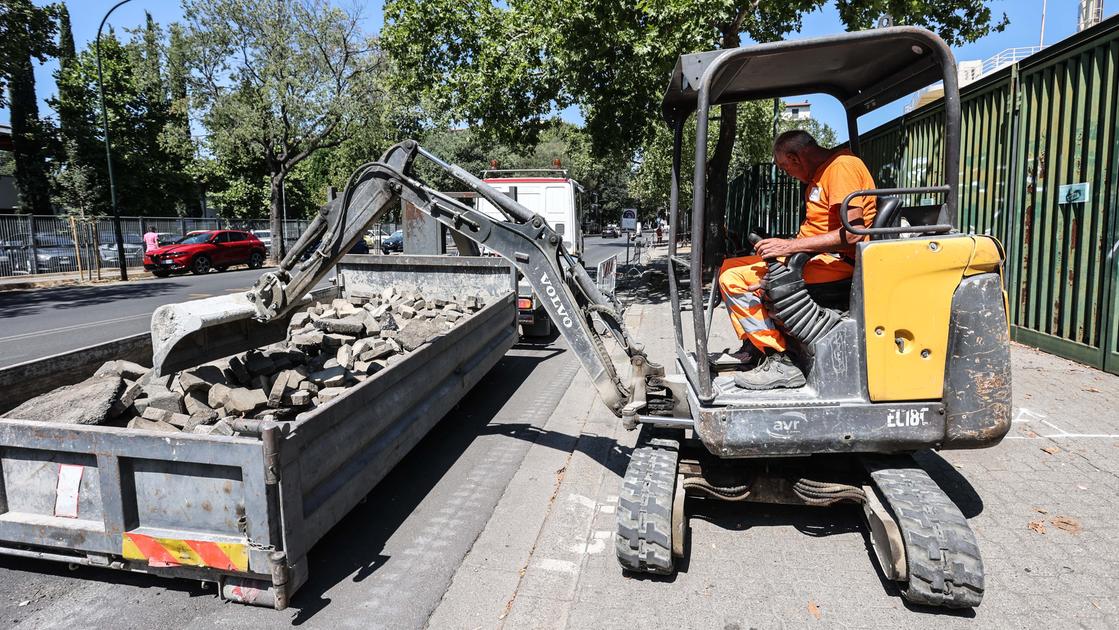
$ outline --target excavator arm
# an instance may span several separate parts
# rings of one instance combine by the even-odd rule
[[[379,161],[365,164],[354,172],[341,195],[326,204],[275,270],[263,274],[254,287],[243,295],[222,297],[210,307],[204,300],[161,307],[153,317],[153,344],[157,371],[163,373],[243,350],[282,338],[290,314],[306,303],[308,293],[354,245],[368,227],[403,199],[465,238],[508,259],[532,286],[554,323],[589,374],[605,404],[631,428],[648,405],[649,387],[664,394],[664,367],[649,362],[641,346],[633,341],[616,306],[600,292],[584,268],[567,253],[559,236],[538,215],[461,168],[444,162],[409,139],[390,148]],[[489,201],[507,220],[496,220],[455,199],[430,188],[413,174],[415,159],[424,159]],[[630,358],[631,374],[624,380],[606,349],[600,330],[608,330]],[[678,398],[670,404],[679,410],[687,402]]]

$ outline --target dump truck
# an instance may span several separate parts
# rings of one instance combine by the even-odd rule
[[[336,284],[307,294],[301,302],[372,298],[387,289],[419,291],[433,300],[465,295],[483,296],[485,305],[430,341],[328,401],[284,421],[239,418],[235,435],[170,432],[25,420],[0,413],[0,463],[3,473],[0,554],[213,582],[224,599],[283,610],[308,576],[308,556],[316,542],[353,509],[411,448],[429,432],[516,342],[515,275],[502,259],[474,257],[346,255],[336,262]],[[0,374],[0,409],[8,410],[35,396],[82,381],[108,360],[152,364],[152,336],[144,333],[1,369]]]

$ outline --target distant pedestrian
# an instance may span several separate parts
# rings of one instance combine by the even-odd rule
[[[156,249],[160,246],[158,236],[153,227],[149,225],[142,237],[145,245],[145,253],[151,252],[151,251]]]

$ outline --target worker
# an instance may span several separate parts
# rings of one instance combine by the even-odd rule
[[[791,130],[781,134],[774,140],[773,153],[775,162],[784,172],[805,184],[806,217],[794,239],[766,238],[754,246],[755,255],[726,259],[720,269],[719,283],[734,328],[744,345],[735,355],[746,364],[756,364],[751,370],[737,372],[733,380],[738,387],[753,390],[800,387],[806,384],[805,375],[788,356],[786,339],[768,314],[761,298],[761,281],[767,270],[766,259],[781,259],[799,252],[815,254],[804,267],[803,276],[807,284],[832,282],[847,279],[853,275],[855,247],[864,237],[847,232],[838,217],[843,199],[851,192],[876,188],[866,165],[848,150],[821,147],[810,134],[802,130]],[[853,198],[848,207],[849,222],[856,226],[871,225],[876,212],[875,197]]]

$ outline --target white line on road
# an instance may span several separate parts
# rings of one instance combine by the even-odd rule
[[[27,333],[0,338],[0,343],[25,339],[62,332],[71,331],[103,325],[151,317],[151,313],[145,313],[136,315],[129,316],[79,324],[52,329]]]
[[[1114,439],[1119,438],[1119,434],[1086,434],[1064,433],[1050,435],[1043,435],[1039,434],[1035,437],[1031,436],[1006,436],[1006,439],[1030,440],[1043,439],[1057,439],[1080,438]]]

